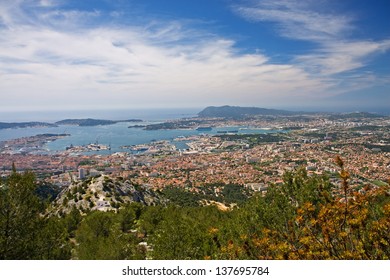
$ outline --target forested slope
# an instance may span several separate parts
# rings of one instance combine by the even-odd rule
[[[81,211],[75,207],[61,213],[54,209],[51,203],[40,200],[37,196],[34,174],[28,172],[23,174],[14,173],[0,184],[0,259],[390,259],[390,194],[389,185],[372,188],[364,185],[358,192],[349,188],[349,172],[344,170],[342,160],[338,158],[340,181],[339,185],[332,185],[325,176],[308,175],[304,169],[285,173],[282,185],[269,187],[265,195],[258,193],[245,200],[234,190],[233,195],[229,192],[229,205],[237,205],[224,211],[214,205],[205,206],[194,202],[198,198],[204,200],[204,196],[197,197],[170,188],[160,194],[168,203],[153,205],[146,205],[142,202],[124,202],[113,211],[104,212],[87,209]],[[228,203],[221,200],[217,203]]]

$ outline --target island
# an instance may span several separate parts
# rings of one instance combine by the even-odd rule
[[[65,119],[54,123],[40,122],[30,121],[32,122],[0,122],[0,129],[15,129],[20,128],[43,127],[57,127],[61,125],[84,126],[110,125],[118,123],[135,122],[143,122],[143,120],[139,119],[115,120],[117,121],[111,120],[107,120],[87,118],[88,119]]]
[[[0,122],[0,129],[10,129],[19,128],[38,127],[56,127],[57,125],[45,122],[13,122],[9,123],[5,122]]]
[[[203,120],[198,119],[192,118],[194,119],[182,119],[169,121],[161,123],[147,125],[144,129],[147,130],[153,130],[174,129],[192,129],[197,127],[205,121]]]
[[[142,120],[140,119],[116,120],[118,121],[111,120],[107,120],[97,119],[88,118],[86,119],[66,119],[59,121],[54,124],[59,125],[65,125],[84,126],[91,126],[106,125],[110,125],[123,122],[142,122]]]

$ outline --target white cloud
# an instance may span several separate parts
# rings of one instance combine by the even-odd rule
[[[57,5],[58,3],[58,1],[52,0],[40,0],[39,3],[42,7],[52,7]]]
[[[254,4],[250,6],[234,6],[235,12],[248,19],[254,21],[268,21],[276,23],[282,36],[293,39],[317,41],[324,41],[342,36],[347,31],[353,29],[351,24],[352,18],[347,16],[343,16],[323,13],[315,10],[316,5],[309,4],[319,4],[318,1],[311,3],[313,1],[297,1],[275,0],[263,0],[261,1],[253,1]]]
[[[0,93],[6,97],[1,104],[2,109],[27,106],[41,106],[77,108],[156,106],[202,106],[212,104],[240,104],[266,106],[276,106],[281,103],[302,102],[325,95],[339,85],[339,81],[329,76],[363,66],[363,58],[389,48],[389,42],[346,42],[337,44],[330,38],[343,32],[347,20],[335,21],[334,25],[325,35],[314,22],[314,18],[306,12],[299,13],[291,26],[287,16],[277,11],[278,6],[266,1],[275,12],[269,14],[261,13],[260,20],[274,20],[284,23],[284,35],[292,31],[292,25],[302,26],[302,38],[321,38],[321,49],[314,53],[298,57],[290,63],[275,64],[263,53],[243,54],[236,49],[234,41],[188,27],[181,21],[153,22],[148,26],[130,25],[98,24],[89,25],[87,21],[106,17],[98,11],[87,12],[59,10],[54,1],[29,1],[29,5],[40,4],[44,9],[31,10],[27,13],[20,2],[13,2],[12,7],[6,2],[0,4],[0,14],[7,27],[0,27]],[[119,12],[115,17],[123,16]],[[254,17],[259,15],[252,11]],[[323,16],[320,21],[327,19]]]
[[[291,62],[294,66],[300,68],[312,79],[316,77],[326,84],[323,93],[330,96],[350,91],[357,90],[383,83],[383,79],[372,74],[364,78],[354,79],[351,73],[368,65],[372,56],[382,54],[390,49],[390,40],[375,41],[369,40],[352,40],[349,35],[355,28],[353,24],[354,18],[350,15],[339,14],[332,12],[326,12],[329,2],[308,0],[302,1],[278,0],[252,0],[249,5],[233,6],[234,11],[243,17],[251,21],[262,22],[273,22],[279,35],[289,39],[311,41],[316,47],[303,55],[297,55]]]
[[[12,40],[6,44],[0,44],[3,54],[8,60],[0,64],[2,75],[1,92],[16,91],[15,99],[17,103],[27,92],[47,100],[63,98],[65,100],[75,98],[70,95],[75,92],[78,100],[88,100],[92,103],[101,101],[118,103],[122,100],[137,100],[144,103],[151,102],[199,102],[206,100],[218,101],[229,95],[238,100],[243,96],[255,101],[260,93],[263,98],[280,97],[281,92],[292,94],[304,86],[312,85],[313,89],[320,85],[320,81],[311,81],[304,72],[290,65],[275,65],[268,63],[268,59],[262,55],[241,55],[235,54],[233,42],[225,40],[207,41],[183,46],[177,45],[172,48],[153,44],[149,38],[133,30],[101,29],[87,30],[77,35],[50,30],[36,30],[22,29],[12,34],[0,34]]]
[[[145,28],[137,26],[106,26],[90,27],[83,25],[81,20],[76,20],[88,16],[99,16],[100,13],[86,14],[75,11],[60,11],[55,9],[46,11],[35,18],[35,24],[14,24],[12,29],[4,28],[0,30],[0,36],[7,39],[0,41],[0,91],[9,95],[2,106],[16,106],[25,100],[31,104],[51,104],[55,103],[63,105],[76,104],[95,106],[131,106],[135,104],[152,105],[167,104],[191,106],[210,103],[223,104],[228,100],[234,103],[241,103],[244,99],[248,103],[275,102],[281,98],[302,95],[305,89],[313,90],[327,86],[319,79],[313,79],[302,70],[291,65],[278,65],[270,63],[268,58],[261,54],[239,54],[235,48],[236,42],[183,27],[180,22],[175,21],[151,25]],[[55,29],[51,27],[53,22],[57,26],[72,26],[76,21],[78,28]],[[68,25],[69,17],[73,23]]]
[[[297,62],[302,63],[304,68],[313,73],[328,75],[338,74],[360,68],[365,66],[366,61],[369,56],[384,52],[390,49],[390,39],[378,42],[367,41],[345,42],[332,42],[324,45],[323,48],[311,54],[298,56],[296,57]]]
[[[69,28],[70,27],[75,28],[79,24],[85,22],[89,19],[93,19],[97,18],[101,15],[99,11],[95,10],[96,11],[79,11],[73,10],[69,11],[57,10],[49,10],[49,11],[41,13],[37,15],[42,22],[48,22],[53,25],[57,25]]]

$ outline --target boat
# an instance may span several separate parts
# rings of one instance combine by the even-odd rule
[[[217,133],[227,134],[228,133],[238,133],[238,130],[219,130],[221,131],[217,131]]]
[[[196,130],[199,131],[211,131],[212,129],[213,128],[209,126],[205,127],[206,126],[202,127],[197,127]]]

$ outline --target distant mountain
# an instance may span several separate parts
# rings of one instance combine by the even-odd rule
[[[42,122],[28,122],[10,123],[0,122],[0,129],[17,128],[37,127],[55,127],[56,125],[50,123]]]
[[[121,122],[139,122],[143,121],[139,119],[119,120],[119,121],[108,120],[94,119],[88,118],[86,119],[67,119],[59,121],[54,124],[59,125],[67,125],[86,126],[91,126],[106,125],[110,125],[115,124]]]
[[[299,114],[296,112],[288,111],[284,110],[266,109],[267,108],[250,107],[228,106],[224,106],[218,107],[210,106],[198,113],[198,117],[211,117],[234,118],[241,118],[250,116],[261,115],[294,115]]]
[[[56,127],[59,125],[64,125],[87,126],[110,125],[122,122],[142,122],[142,120],[140,119],[133,119],[113,121],[114,120],[105,120],[86,118],[88,119],[67,119],[59,121],[53,124],[54,123],[40,122],[14,122],[10,123],[6,122],[0,122],[0,129],[18,128],[39,127]]]

